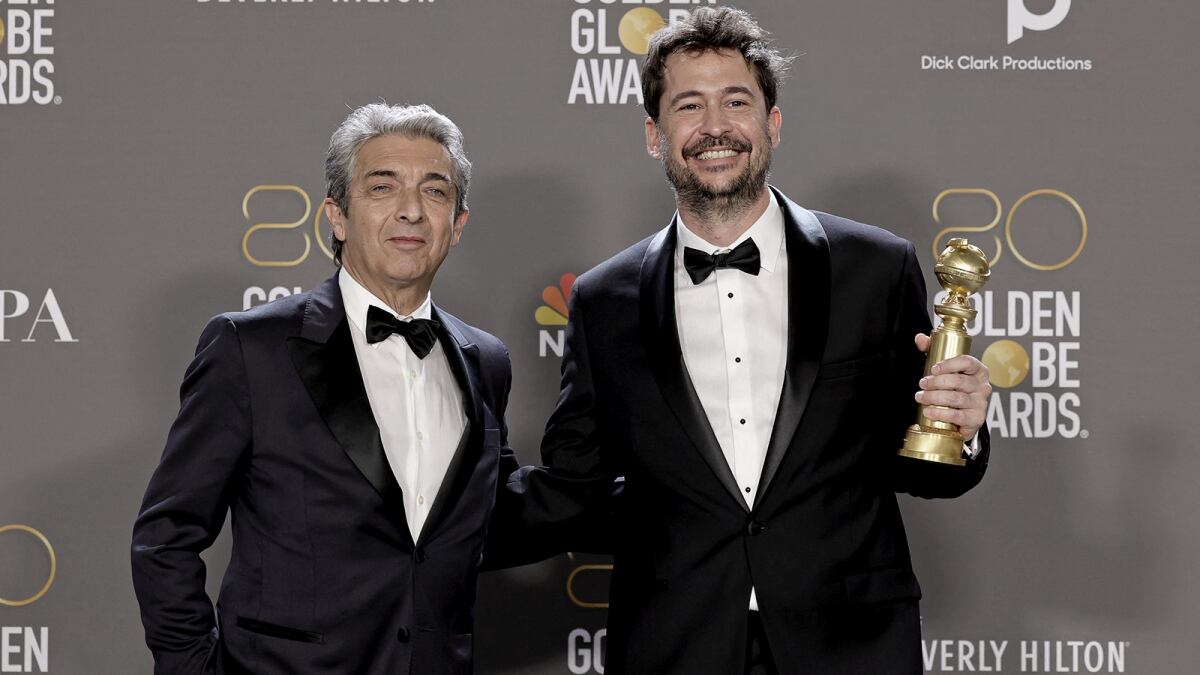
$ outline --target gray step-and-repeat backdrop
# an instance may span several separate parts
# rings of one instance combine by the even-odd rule
[[[308,289],[332,273],[323,217],[321,162],[329,134],[351,106],[373,101],[428,102],[460,123],[476,168],[470,223],[433,289],[438,302],[502,338],[511,350],[516,378],[509,413],[513,444],[526,462],[536,461],[540,432],[556,396],[567,292],[575,275],[668,222],[673,203],[659,165],[645,155],[637,69],[647,32],[693,4],[674,0],[123,0],[0,0],[0,672],[139,673],[150,669],[129,576],[130,526],[176,410],[178,384],[206,318]],[[1195,432],[1198,243],[1194,198],[1200,172],[1200,111],[1195,59],[1200,4],[1179,0],[915,0],[896,2],[746,0],[742,2],[797,60],[780,99],[785,128],[771,181],[802,204],[890,228],[930,255],[949,235],[969,236],[994,258],[994,280],[978,300],[976,351],[990,364],[996,388],[989,415],[995,456],[983,485],[956,502],[901,499],[924,599],[925,666],[929,672],[1196,673],[1200,605],[1194,513],[1200,510]],[[478,672],[508,674],[602,673],[608,560],[564,556],[540,565],[484,576],[476,631]],[[213,590],[229,550],[224,539],[208,553]]]

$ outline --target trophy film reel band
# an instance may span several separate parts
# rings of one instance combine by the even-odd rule
[[[34,603],[46,594],[54,582],[57,569],[57,561],[55,552],[49,540],[39,531],[27,525],[15,524],[0,526],[0,535],[10,531],[24,532],[38,539],[46,549],[50,562],[50,568],[48,576],[43,586],[35,594],[28,598],[20,600],[12,600],[0,597],[0,606],[17,607],[25,606]]]

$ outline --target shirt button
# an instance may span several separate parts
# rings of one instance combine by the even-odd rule
[[[735,357],[735,361],[736,363],[740,363],[742,361],[741,357]]]
[[[728,298],[732,299],[734,296],[735,295],[731,292],[729,293],[728,294]]]
[[[745,423],[746,425],[746,418],[745,420],[744,418],[739,420],[740,424],[744,425]]]
[[[751,492],[751,488],[747,486],[746,488],[745,486],[745,491],[746,493],[750,493]]]
[[[424,504],[424,500],[423,496],[418,496],[417,502],[419,506]],[[746,489],[749,490],[749,488]]]
[[[423,433],[419,431],[417,433],[417,439],[419,440],[423,440]]]

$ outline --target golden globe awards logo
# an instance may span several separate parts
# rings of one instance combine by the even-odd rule
[[[62,98],[55,94],[54,74],[55,66],[51,58],[55,53],[53,41],[54,0],[0,0],[0,105],[19,105],[29,103],[41,105],[62,103]]]
[[[678,5],[716,4],[714,0],[622,0],[619,7],[616,0],[572,0],[571,4],[576,6],[570,17],[570,45],[576,59],[567,98],[567,104],[642,104],[639,58],[647,53],[650,36],[665,26],[688,14],[690,10],[669,6]],[[623,9],[630,4],[643,5],[630,9]],[[665,15],[653,5],[667,9]]]
[[[39,530],[24,524],[0,525],[0,559],[7,564],[0,564],[0,572],[34,568],[38,549],[43,549],[47,560],[44,580],[38,586],[29,588],[12,588],[10,575],[0,574],[0,609],[21,608],[32,604],[43,598],[53,585],[57,570],[57,557],[49,539]],[[41,627],[0,625],[0,673],[49,673],[49,627]],[[12,614],[0,613],[0,619],[7,620]],[[9,559],[16,560],[16,565],[9,563]]]
[[[988,367],[994,389],[988,411],[988,428],[1000,438],[1088,438],[1081,415],[1081,377],[1082,306],[1080,290],[1057,287],[1049,274],[1073,265],[1085,249],[1088,233],[1087,217],[1081,204],[1072,196],[1057,189],[1038,189],[1025,193],[1007,207],[995,192],[980,188],[959,188],[942,191],[932,202],[934,223],[946,226],[944,213],[952,206],[978,206],[981,200],[993,214],[985,224],[955,223],[942,228],[931,242],[935,253],[951,236],[967,236],[991,256],[992,269],[1008,260],[1033,273],[1034,289],[986,290],[972,297],[978,316],[968,326],[969,335],[976,336],[976,354],[982,345],[981,359]],[[1059,237],[1073,242],[1058,260],[1047,260],[1028,249],[1033,229],[1057,229]],[[1021,274],[1002,271],[993,276],[1004,283],[1016,284]],[[940,303],[946,292],[940,290],[934,301]]]

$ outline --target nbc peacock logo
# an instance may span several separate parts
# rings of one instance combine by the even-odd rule
[[[568,300],[577,275],[565,272],[559,279],[558,284],[545,287],[542,292],[542,305],[537,308],[534,315],[535,321],[542,327],[539,331],[538,347],[539,357],[555,356],[561,358],[563,354],[565,342],[565,329],[569,315]]]

